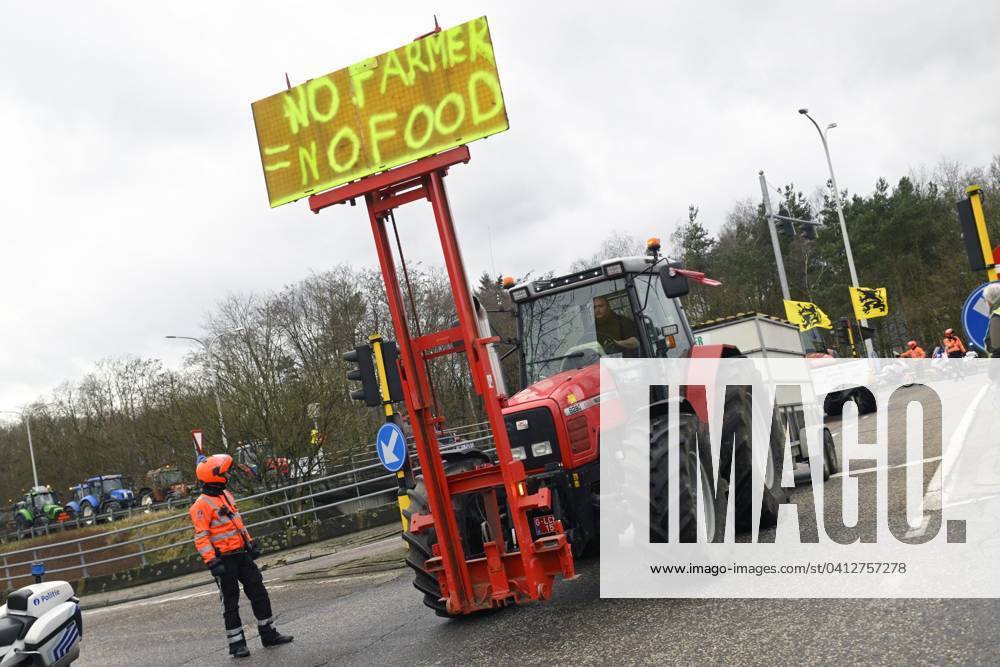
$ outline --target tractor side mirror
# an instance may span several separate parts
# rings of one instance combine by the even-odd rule
[[[665,294],[668,298],[676,298],[684,296],[688,294],[690,290],[689,283],[687,277],[679,273],[672,273],[669,266],[666,265],[660,268],[660,275],[662,287]]]

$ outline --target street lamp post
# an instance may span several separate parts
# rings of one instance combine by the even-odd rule
[[[30,412],[26,410],[22,412],[8,411],[0,411],[6,414],[16,414],[22,417],[26,427],[30,458],[34,482],[34,486],[39,486],[37,470],[33,448],[33,444],[30,426]]]
[[[229,450],[222,409],[221,400],[218,389],[220,380],[217,366],[213,362],[213,369],[215,377],[215,382],[213,387],[219,422],[222,443],[225,451]],[[211,346],[222,335],[232,333],[236,333],[244,329],[241,328],[215,335],[206,341],[196,337],[170,335],[164,336],[168,339],[190,340],[200,344],[204,349],[211,361],[213,358]]]
[[[840,192],[835,176],[826,135],[827,131],[836,127],[836,123],[829,123],[824,131],[819,125],[809,114],[807,108],[802,108],[797,111],[811,121],[820,136],[828,166],[837,211],[847,258],[848,266],[853,286],[857,288],[859,284],[846,224]],[[868,357],[874,357],[873,343],[870,338],[864,338]],[[867,327],[867,319],[863,319],[859,322],[862,327]]]

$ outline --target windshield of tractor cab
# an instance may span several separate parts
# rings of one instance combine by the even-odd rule
[[[104,493],[107,493],[113,490],[123,489],[123,480],[120,478],[115,478],[111,479],[103,479],[101,483],[102,488]]]
[[[47,505],[56,504],[51,493],[40,493],[38,494],[34,494],[33,501],[34,506],[39,509],[43,509]]]
[[[578,288],[541,297],[520,305],[521,333],[527,384],[531,384],[557,373],[582,367],[598,362],[601,357],[640,357],[637,332],[623,279],[618,279],[582,286]]]
[[[659,275],[636,275],[634,282],[637,301],[641,312],[641,322],[653,356],[664,358],[674,358],[683,357],[691,347],[692,342],[689,337],[676,302],[665,295],[662,290]]]
[[[172,485],[180,483],[182,480],[182,473],[178,470],[170,470],[161,472],[162,485]]]

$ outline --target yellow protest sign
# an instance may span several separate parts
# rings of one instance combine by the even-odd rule
[[[399,48],[320,77],[251,104],[270,205],[275,207],[398,165],[413,161],[508,129],[508,123],[486,16],[428,35]]]
[[[784,300],[784,304],[787,318],[790,322],[799,326],[800,331],[807,331],[816,327],[832,329],[832,323],[828,316],[816,305],[810,302],[805,302],[788,300]]]
[[[889,313],[886,288],[849,287],[852,303],[857,320],[870,319],[885,316]]]

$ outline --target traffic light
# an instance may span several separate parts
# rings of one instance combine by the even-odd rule
[[[840,318],[839,322],[839,326],[836,331],[836,336],[838,344],[845,347],[851,347],[853,344],[851,333],[851,322],[849,318]]]
[[[382,401],[379,390],[379,386],[374,363],[371,346],[367,345],[356,346],[352,351],[344,353],[343,358],[347,363],[357,364],[357,368],[347,371],[347,380],[361,382],[363,388],[350,391],[350,397],[355,400],[364,401],[367,406],[374,407],[381,405]]]
[[[399,354],[397,344],[392,341],[386,341],[381,343],[381,350],[385,372],[385,377],[387,389],[389,394],[388,400],[394,403],[404,401],[401,379],[397,362]]]
[[[996,267],[995,252],[990,251],[990,242],[983,210],[983,198],[982,189],[975,184],[966,188],[967,198],[958,202],[957,206],[964,245],[970,264],[970,268],[974,271],[986,270],[988,280],[993,281],[999,279]]]
[[[778,231],[783,235],[794,238],[796,234],[792,221],[789,219],[776,218],[775,221]]]

